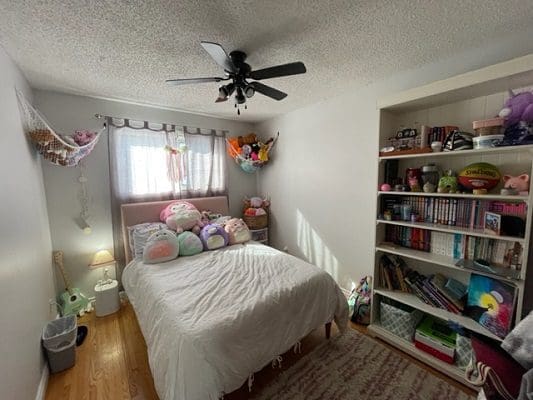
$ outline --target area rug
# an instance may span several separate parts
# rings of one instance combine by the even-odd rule
[[[349,329],[344,335],[337,335],[326,341],[278,376],[272,383],[251,398],[259,400],[362,400],[368,399],[377,400],[470,400],[474,398],[422,368],[371,338]]]

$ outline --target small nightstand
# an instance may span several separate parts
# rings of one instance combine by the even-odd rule
[[[269,227],[255,230],[250,230],[252,240],[257,241],[266,245],[268,245],[269,238],[268,237],[268,228]]]

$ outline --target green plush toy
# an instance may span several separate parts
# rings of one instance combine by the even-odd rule
[[[203,252],[203,245],[199,237],[195,234],[190,231],[184,231],[178,235],[179,249],[179,256],[191,256]]]
[[[456,193],[458,189],[458,183],[456,175],[455,177],[452,170],[448,170],[444,172],[444,174],[440,179],[438,185],[438,192],[441,193]]]

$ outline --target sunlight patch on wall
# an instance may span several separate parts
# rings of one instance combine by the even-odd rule
[[[326,271],[336,280],[338,279],[338,274],[339,264],[337,259],[332,252],[326,245],[317,232],[309,223],[305,217],[299,209],[296,210],[297,244],[298,247],[305,257],[307,261]]]

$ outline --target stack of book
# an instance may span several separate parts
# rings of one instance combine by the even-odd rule
[[[413,213],[417,214],[419,222],[433,223],[472,229],[482,229],[484,226],[484,220],[485,212],[493,212],[502,215],[507,215],[516,216],[522,218],[526,218],[527,208],[525,202],[508,202],[484,200],[412,196],[384,196],[382,206],[382,212],[389,210],[393,219],[400,219],[400,215],[394,212],[394,204],[405,204],[410,205]]]
[[[464,309],[464,298],[468,288],[460,282],[451,278],[447,278],[440,274],[436,274],[428,277],[414,270],[410,269],[400,257],[394,256],[383,255],[380,260],[379,268],[380,280],[380,285],[389,290],[397,290],[408,293],[411,293],[427,304],[439,308],[458,314],[462,313]]]
[[[416,329],[415,334],[415,347],[441,360],[450,364],[454,364],[454,359],[456,347],[456,333],[447,326],[446,323],[432,317],[426,316]]]

